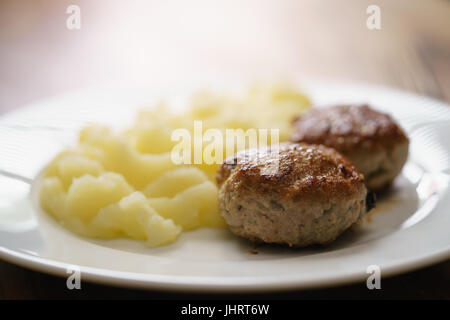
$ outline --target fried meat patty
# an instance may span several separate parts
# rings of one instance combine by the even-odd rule
[[[409,146],[409,141],[405,133],[395,121],[388,115],[372,109],[366,105],[341,105],[325,108],[314,108],[297,118],[293,123],[291,141],[325,145],[333,148],[351,160],[364,176],[367,187],[371,190],[379,191],[389,186],[402,169],[407,159]]]
[[[243,151],[227,159],[219,169],[217,175],[217,181],[219,185],[219,204],[220,212],[232,232],[255,242],[283,244],[296,247],[302,247],[315,244],[327,244],[331,242],[352,225],[359,222],[366,212],[366,196],[367,192],[362,176],[350,161],[333,149],[324,146],[301,143],[283,143],[277,148],[273,147]]]

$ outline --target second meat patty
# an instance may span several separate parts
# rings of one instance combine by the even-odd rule
[[[326,108],[314,108],[297,118],[293,124],[291,141],[325,145],[333,148],[350,159],[364,176],[366,185],[370,190],[379,191],[389,186],[402,169],[408,155],[409,141],[405,133],[395,121],[388,115],[375,110],[366,105],[339,105]]]

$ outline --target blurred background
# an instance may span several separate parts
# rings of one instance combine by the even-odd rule
[[[86,86],[108,86],[141,87],[181,85],[198,81],[206,83],[210,80],[237,81],[286,77],[292,76],[329,78],[360,81],[396,87],[446,100],[450,100],[450,2],[446,0],[340,0],[284,0],[278,1],[256,0],[225,1],[197,0],[184,1],[52,0],[0,0],[0,113],[31,103],[35,100]],[[379,5],[381,12],[381,30],[369,30],[366,25],[368,16],[366,12],[368,5]],[[65,24],[70,15],[66,11],[70,5],[78,5],[81,11],[81,29],[69,30]]]

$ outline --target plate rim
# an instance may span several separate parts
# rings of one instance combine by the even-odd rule
[[[328,287],[334,287],[346,284],[354,284],[366,280],[368,276],[366,272],[354,273],[346,276],[305,282],[304,280],[275,282],[257,282],[258,277],[225,277],[223,282],[218,285],[216,277],[182,276],[174,275],[170,276],[149,274],[141,274],[133,272],[117,271],[108,270],[94,267],[79,266],[83,281],[104,285],[111,285],[115,287],[180,292],[219,293],[246,293],[297,290],[304,290]],[[28,254],[0,247],[0,258],[5,261],[28,269],[63,278],[68,276],[67,270],[72,264],[35,256]],[[405,263],[400,262],[393,266],[383,268],[382,279],[413,271],[442,262],[450,258],[450,245],[445,249],[417,259],[412,259],[413,262]],[[238,284],[228,279],[235,279],[240,282],[251,278],[250,282]],[[205,283],[205,280],[215,279],[210,283]]]

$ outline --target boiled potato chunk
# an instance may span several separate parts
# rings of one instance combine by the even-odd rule
[[[102,209],[92,222],[91,227],[97,230],[98,234],[102,234],[106,237],[113,237],[118,234],[140,240],[146,240],[148,246],[154,247],[169,243],[175,240],[182,231],[182,227],[174,224],[172,220],[163,218],[150,206],[146,197],[141,192],[134,192],[117,203]]]
[[[98,177],[94,177],[90,175],[86,175],[74,179],[67,193],[66,206],[67,215],[72,216],[76,216],[86,223],[93,219],[99,210],[113,203],[117,202],[124,197],[133,192],[133,189],[120,174],[110,172],[106,172]]]
[[[150,198],[149,203],[159,214],[165,218],[171,219],[176,223],[181,225],[187,230],[196,228],[200,226],[219,227],[224,226],[224,223],[218,212],[217,188],[215,184],[210,181],[206,181],[198,185],[193,186],[183,191],[172,198],[165,197],[161,198]]]
[[[166,172],[157,179],[148,185],[143,191],[145,195],[151,198],[164,197],[173,197],[190,187],[195,185],[200,184],[208,180],[208,178],[205,173],[198,169],[193,167],[183,167],[174,170]]]

